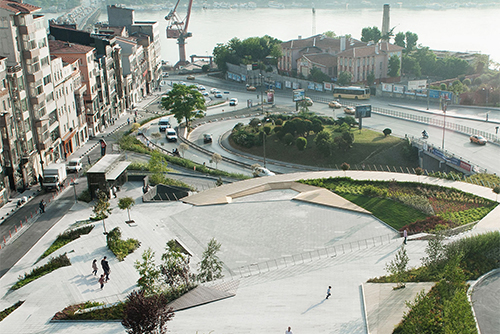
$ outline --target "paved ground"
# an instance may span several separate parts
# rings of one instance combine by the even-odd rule
[[[481,332],[481,334],[496,334],[500,333],[500,270],[498,270],[490,275],[476,285],[474,287],[472,295],[472,301],[474,309]]]
[[[90,217],[91,209],[87,204],[76,203],[0,281],[0,311],[20,300],[27,300],[22,306],[0,323],[0,333],[125,333],[120,323],[54,323],[48,322],[54,314],[69,305],[89,300],[112,302],[124,299],[127,294],[134,289],[138,275],[132,265],[149,246],[155,251],[158,261],[167,240],[178,238],[193,255],[192,268],[196,269],[204,247],[210,238],[215,237],[222,245],[220,256],[226,264],[224,281],[234,288],[235,296],[212,303],[178,312],[169,327],[173,333],[278,333],[290,325],[295,333],[362,333],[367,331],[366,314],[372,332],[385,333],[384,328],[392,328],[400,319],[402,298],[396,298],[381,287],[379,291],[371,291],[369,300],[363,298],[362,285],[369,278],[385,274],[384,265],[391,260],[401,245],[401,239],[396,237],[391,229],[367,214],[291,200],[298,193],[288,189],[273,190],[237,198],[228,204],[194,206],[186,203],[141,203],[140,183],[127,183],[117,195],[134,197],[137,204],[131,209],[131,218],[138,223],[130,226],[126,224],[127,213],[117,208],[117,199],[111,199],[113,211],[105,223],[108,230],[120,226],[124,238],[133,237],[141,241],[141,248],[119,263],[106,248],[102,222],[98,222],[92,232],[58,250],[54,256],[67,252],[73,265],[58,270],[13,292],[8,290],[17,280],[18,276],[46,262],[37,260],[57,236],[77,221]],[[112,270],[109,283],[101,291],[91,271],[91,261],[109,256]],[[262,182],[263,178],[226,185],[206,192],[215,197],[227,195]],[[426,241],[411,240],[407,247],[411,266],[419,265],[426,246]],[[493,196],[491,190],[472,185],[421,177],[419,181],[465,188],[482,195]],[[469,233],[499,229],[498,220],[500,209],[497,208]],[[418,178],[414,175],[380,173],[363,175],[369,179]],[[306,177],[303,173],[272,177],[280,181]],[[374,318],[373,309],[376,304],[385,305],[384,311]],[[317,172],[308,176],[343,175],[343,172]],[[351,171],[346,173],[353,178],[363,178],[362,172]],[[333,287],[331,299],[324,299],[328,284]],[[385,300],[399,300],[390,307]]]

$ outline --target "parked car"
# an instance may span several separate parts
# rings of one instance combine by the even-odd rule
[[[206,88],[202,85],[200,85],[196,88],[198,88],[198,90],[203,91],[205,91]]]
[[[215,93],[214,92],[214,97],[217,98],[222,98],[222,94],[219,92]]]
[[[236,98],[231,98],[229,101],[229,105],[232,106],[236,106],[238,103],[238,99]]]
[[[166,137],[167,141],[171,142],[175,142],[177,141],[177,137],[175,129],[169,128],[167,129],[166,130]]]
[[[202,94],[204,96],[209,96],[209,93],[205,91],[203,91]]]
[[[470,142],[473,143],[481,145],[485,145],[487,142],[487,140],[483,137],[479,135],[471,135],[470,138]]]
[[[66,171],[69,172],[74,172],[76,173],[82,170],[82,164],[81,159],[77,158],[69,160],[69,161],[66,167]]]
[[[191,75],[189,75],[189,77],[188,75],[186,79],[189,80],[195,80],[195,76]]]
[[[206,133],[202,135],[204,136],[203,137],[204,143],[211,143],[213,139],[212,140],[212,135],[207,133]]]
[[[276,175],[275,173],[271,171],[266,168],[262,167],[256,167],[255,169],[254,167],[253,173],[254,177],[272,176]]]
[[[219,90],[216,88],[211,88],[210,91],[210,93],[214,94],[215,93]]]
[[[355,108],[353,107],[345,107],[344,109],[344,113],[352,115],[356,114],[355,113]]]
[[[247,91],[256,91],[256,87],[254,86],[248,86],[246,87]]]
[[[331,108],[335,108],[335,109],[339,108],[343,107],[342,106],[339,102],[334,100],[334,101],[329,102],[329,107]]]

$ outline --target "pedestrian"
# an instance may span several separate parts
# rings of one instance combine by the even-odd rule
[[[329,286],[327,290],[326,300],[327,299],[331,296],[331,286]]]
[[[113,191],[114,198],[117,198],[117,190],[116,186],[113,186],[112,189],[112,193]]]
[[[407,242],[407,230],[406,228],[403,232],[404,241],[403,242],[406,246]]]
[[[135,116],[137,117],[138,113],[137,114],[137,109],[135,112]]]
[[[289,328],[285,331],[285,334],[293,334],[291,330],[291,327],[287,327]]]
[[[101,291],[103,289],[105,282],[105,276],[106,275],[102,274],[99,279],[98,281],[100,284]]]
[[[89,155],[87,155],[88,164],[91,165],[91,160]]]
[[[135,116],[134,119],[134,123],[137,123],[137,120]]]
[[[96,276],[98,269],[97,265],[97,261],[95,258],[92,263],[92,267],[93,271],[92,272],[94,276]]]
[[[42,199],[39,204],[40,212],[40,213],[44,213],[45,211],[45,201]]]
[[[110,269],[108,261],[106,256],[104,256],[104,257],[101,261],[101,265],[104,272],[105,277],[106,281],[106,283],[109,279]]]
[[[128,125],[130,125],[130,118],[128,118],[127,121]]]

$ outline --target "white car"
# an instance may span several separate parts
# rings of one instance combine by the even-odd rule
[[[275,173],[271,171],[266,168],[262,167],[257,167],[253,170],[253,174],[255,177],[272,176],[276,175]]]
[[[198,90],[203,91],[206,89],[204,86],[200,85],[198,86]]]
[[[214,97],[217,98],[222,98],[222,94],[220,92],[216,92],[215,94],[214,92]]]
[[[236,98],[231,98],[229,101],[229,106],[236,106],[238,103],[238,99]]]
[[[204,96],[209,96],[209,93],[205,91],[203,91],[202,94]]]
[[[82,164],[81,159],[77,158],[69,160],[69,161],[66,167],[67,172],[73,172],[77,173],[82,170]]]
[[[215,93],[219,90],[216,88],[211,88],[210,91],[210,93],[214,94]]]
[[[166,130],[166,137],[167,141],[172,142],[176,142],[178,138],[175,130],[171,128],[167,129]]]

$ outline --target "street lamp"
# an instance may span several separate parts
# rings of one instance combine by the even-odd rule
[[[77,185],[79,184],[74,181],[70,183],[71,187],[72,185],[74,190],[75,203],[77,203],[78,202],[77,197],[76,189],[76,185]]]
[[[448,102],[444,101],[442,108],[444,116],[443,131],[442,142],[442,146],[443,154],[445,149],[444,147],[445,137],[446,119],[446,115],[447,103]]]

